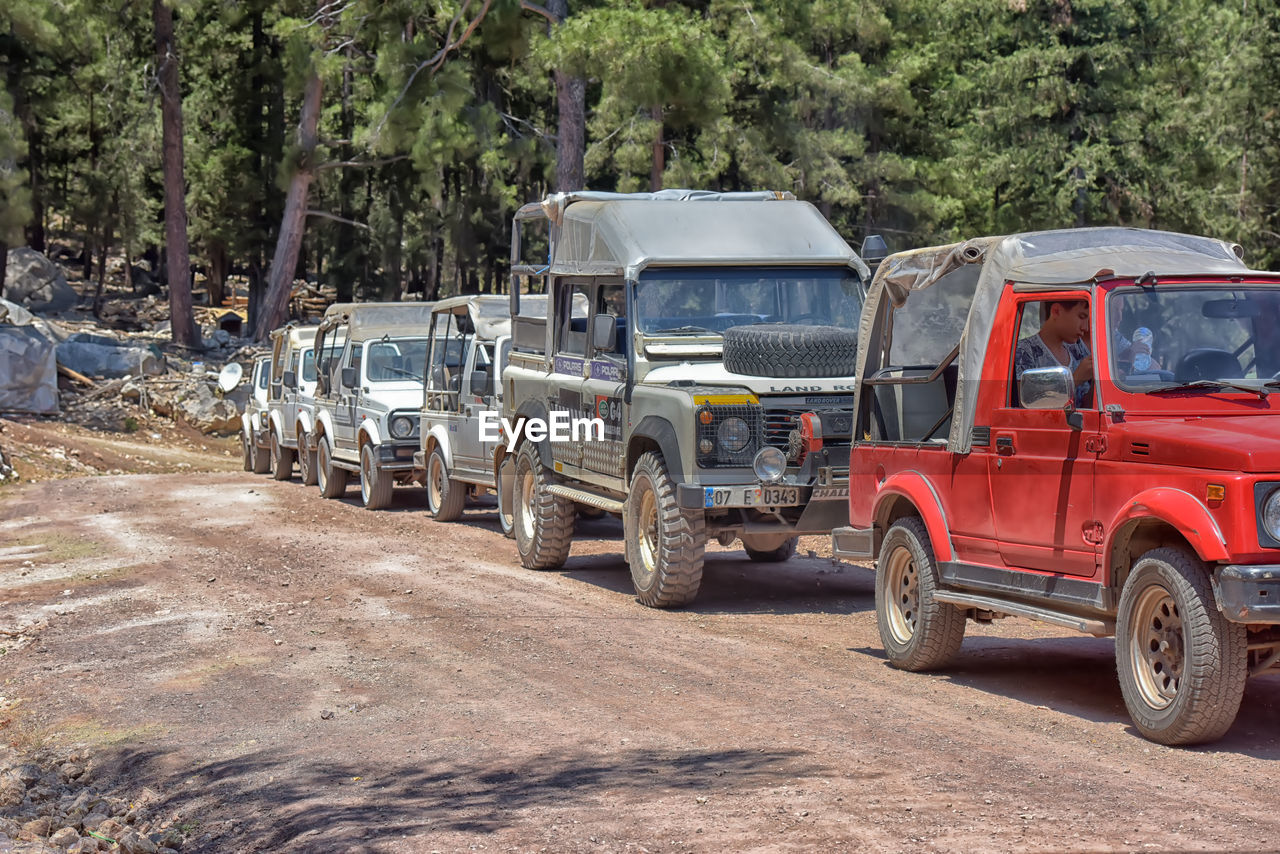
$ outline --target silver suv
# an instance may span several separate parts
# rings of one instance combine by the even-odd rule
[[[278,481],[291,478],[295,457],[304,483],[309,485],[316,484],[314,454],[297,450],[306,447],[305,438],[310,429],[315,387],[314,341],[317,331],[315,326],[304,327],[290,324],[271,332],[273,342],[267,404],[270,435],[269,442],[273,475]]]
[[[316,453],[316,477],[324,497],[335,498],[344,494],[350,473],[359,475],[362,503],[372,510],[388,506],[395,483],[408,483],[415,477],[413,455],[418,450],[419,422],[431,303],[402,303],[341,304],[330,307],[321,322],[315,344],[317,371],[313,428],[308,436],[308,450]]]
[[[503,409],[516,439],[512,495],[518,551],[526,568],[553,568],[567,559],[578,505],[622,516],[627,559],[638,600],[656,608],[690,603],[700,584],[705,543],[710,537],[727,546],[740,539],[750,559],[771,562],[790,558],[798,535],[828,533],[846,521],[856,334],[869,269],[814,207],[786,193],[708,193],[688,190],[629,195],[594,193],[557,194],[517,212],[513,235],[512,304],[514,348],[503,374]],[[549,224],[548,263],[527,263],[521,255],[526,223]],[[592,421],[591,441],[557,441],[546,433],[549,421]],[[533,316],[521,289],[550,294],[544,310]],[[511,464],[505,444],[498,448],[495,472]]]

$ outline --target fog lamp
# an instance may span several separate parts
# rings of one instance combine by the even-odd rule
[[[766,446],[757,453],[753,462],[753,469],[757,477],[762,481],[775,482],[781,479],[786,470],[786,458],[782,451],[771,446]]]

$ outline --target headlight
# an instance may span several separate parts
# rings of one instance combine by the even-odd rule
[[[1268,497],[1263,506],[1262,523],[1266,532],[1275,540],[1280,541],[1280,489],[1275,489]]]
[[[746,421],[738,417],[730,417],[722,421],[717,430],[717,440],[724,449],[730,452],[737,452],[745,448],[750,440],[750,429]]]
[[[753,462],[753,469],[757,477],[764,481],[775,482],[781,479],[786,470],[786,458],[782,451],[771,446],[766,446],[757,453]]]
[[[412,419],[408,416],[402,415],[393,417],[389,426],[391,437],[398,439],[404,439],[408,438],[412,435],[414,427]]]

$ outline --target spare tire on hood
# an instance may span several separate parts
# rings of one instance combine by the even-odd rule
[[[739,374],[778,378],[833,377],[853,376],[856,369],[857,332],[843,327],[778,324],[755,324],[728,328],[723,334],[723,362],[727,371]]]

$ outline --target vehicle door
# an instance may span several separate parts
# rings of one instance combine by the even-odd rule
[[[1095,470],[1101,440],[1101,419],[1094,400],[1081,400],[1074,414],[1079,429],[1071,425],[1064,408],[1042,409],[1024,407],[1017,391],[1016,354],[1019,346],[1033,350],[1044,342],[1038,338],[1043,306],[1056,301],[1088,301],[1089,293],[1074,292],[1019,299],[1011,322],[1017,323],[1014,350],[987,364],[1001,366],[1008,389],[1001,405],[991,411],[991,448],[988,465],[996,536],[1000,554],[1007,566],[1087,577],[1096,575],[1100,550],[1094,513]]]
[[[292,350],[289,356],[286,371],[291,372],[295,380],[292,386],[281,383],[279,395],[279,403],[281,422],[281,431],[284,439],[290,442],[296,441],[295,431],[296,427],[297,405],[297,381],[299,361],[299,354],[297,350]]]
[[[467,350],[460,399],[460,425],[455,446],[455,467],[481,471],[485,468],[484,461],[491,458],[493,443],[482,442],[480,436],[480,421],[481,413],[492,409],[490,403],[494,377],[494,344],[471,336]]]
[[[565,413],[570,421],[586,417],[593,407],[586,399],[585,381],[589,371],[589,321],[593,283],[587,279],[568,279],[556,292],[555,319],[552,373],[550,387],[552,394],[546,402],[549,419],[563,416],[555,416],[557,412]],[[580,467],[583,460],[583,442],[555,441],[550,444],[553,460],[559,463]]]
[[[458,439],[462,431],[459,401],[465,357],[465,338],[458,322],[457,308],[465,312],[465,305],[448,311],[434,313],[428,345],[428,361],[425,382],[426,405],[421,430],[424,446],[432,426],[443,425],[448,436],[450,456],[457,454]]]
[[[604,335],[612,340],[589,340],[590,359],[583,385],[583,417],[603,421],[603,437],[593,432],[580,440],[584,469],[619,478],[624,476],[625,458],[623,443],[623,400],[628,368],[629,331],[627,307],[627,290],[624,280],[602,280],[596,287],[588,329],[593,330],[592,338]]]
[[[340,449],[349,457],[353,456],[356,448],[357,412],[363,380],[362,368],[364,349],[364,342],[348,342],[342,354],[341,368],[337,373],[337,395],[334,413],[335,437],[335,450]],[[349,386],[345,379],[354,380]],[[344,378],[344,374],[353,374]]]

